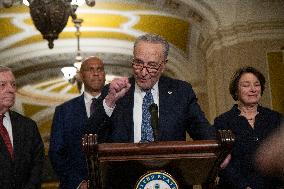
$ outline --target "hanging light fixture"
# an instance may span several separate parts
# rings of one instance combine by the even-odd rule
[[[72,7],[71,4],[61,0],[35,0],[30,3],[30,12],[33,22],[35,26],[41,33],[44,39],[48,40],[48,46],[51,50],[54,46],[53,41],[58,38],[59,33],[63,30],[67,23],[69,16],[76,17],[75,13],[76,9],[76,6]]]
[[[77,69],[75,67],[71,67],[71,66],[69,67],[65,67],[61,68],[62,73],[64,74],[64,78],[69,81],[69,82],[73,84],[73,82],[74,84],[76,80],[75,77],[76,73],[77,75]]]
[[[84,5],[86,1],[84,0],[72,0],[71,3],[72,4],[74,4],[78,6]],[[23,4],[27,6],[29,6],[29,1],[27,0],[23,0]],[[88,0],[89,3],[87,4],[90,6],[94,6],[95,1],[91,2],[91,4],[90,3]],[[90,5],[92,4],[94,5]]]
[[[26,5],[27,6],[29,6],[30,3],[34,1],[37,1],[35,0],[2,0],[0,3],[2,2],[3,7],[8,8],[12,6],[13,6],[13,4],[17,5],[22,3]],[[75,4],[79,6],[84,4],[84,2],[89,6],[95,6],[95,0],[62,0],[63,2],[70,3],[71,1],[71,4]],[[47,1],[49,0],[44,0]]]
[[[70,15],[74,21],[77,17],[75,13],[78,6],[84,4],[84,1],[89,6],[95,6],[95,0],[2,0],[2,5],[7,8],[11,7],[14,4],[24,3],[24,4],[29,6],[32,19],[35,26],[41,33],[44,39],[48,40],[48,46],[51,50],[54,46],[54,42],[65,27],[68,21]]]
[[[82,59],[80,45],[80,34],[81,36],[80,29],[81,25],[83,21],[83,19],[77,18],[72,20],[76,29],[75,35],[77,40],[77,48],[76,52],[75,63],[71,66],[67,67],[63,67],[61,70],[63,74],[65,79],[69,81],[69,83],[73,84],[76,83],[79,91],[80,91],[82,87],[82,83],[76,76],[81,67]]]
[[[29,1],[27,0],[23,0],[23,4],[27,6],[29,6]]]
[[[81,19],[77,18],[73,20],[74,25],[76,29],[75,35],[77,40],[77,46],[76,59],[75,57],[76,62],[74,63],[74,67],[75,67],[79,70],[81,66],[82,56],[81,57],[80,41],[80,34],[81,36],[80,29],[81,25],[83,21],[83,19]]]
[[[72,0],[71,3],[72,4],[74,4],[78,6],[83,6],[81,5],[85,4],[85,0]]]

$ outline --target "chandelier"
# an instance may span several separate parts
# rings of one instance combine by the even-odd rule
[[[29,5],[31,17],[35,26],[41,33],[44,39],[48,40],[48,46],[51,50],[54,46],[54,40],[58,39],[58,36],[62,31],[65,27],[68,21],[69,16],[71,16],[73,21],[77,19],[76,13],[75,13],[78,6],[83,4],[84,0],[3,0],[2,5],[7,8],[11,7],[14,4],[20,4],[25,3],[23,4]],[[95,6],[95,0],[85,0],[85,2],[88,6]]]
[[[77,39],[77,51],[75,59],[75,64],[74,62],[73,66],[63,67],[61,70],[63,74],[65,79],[69,81],[68,82],[72,84],[77,83],[77,87],[80,92],[82,87],[82,83],[81,81],[77,76],[77,74],[80,69],[82,61],[81,51],[80,46],[80,28],[83,21],[83,19],[82,19],[77,18],[72,20],[76,29],[75,35]]]

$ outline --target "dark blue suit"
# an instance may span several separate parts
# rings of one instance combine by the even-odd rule
[[[88,119],[86,111],[84,99],[84,94],[56,107],[52,125],[51,136],[50,141],[49,156],[53,167],[60,180],[60,188],[65,189],[76,189],[82,180],[87,180],[87,166],[85,157],[81,149],[81,138],[83,133],[82,129],[86,120]]]
[[[163,141],[178,141],[186,139],[186,130],[193,139],[215,139],[215,130],[210,125],[197,103],[197,99],[193,90],[190,84],[186,82],[165,77],[161,77],[158,84],[159,94],[159,129],[158,140]],[[131,87],[124,97],[118,100],[111,117],[108,117],[105,113],[102,103],[97,107],[93,117],[92,115],[88,123],[89,128],[93,133],[97,133],[97,128],[99,128],[106,131],[107,135],[103,136],[99,133],[98,135],[101,141],[103,137],[107,136],[105,139],[110,142],[124,142],[126,143],[134,141],[134,130],[133,113],[135,82],[133,78],[130,78]],[[134,164],[130,162],[127,165],[125,164],[114,166],[112,168],[107,174],[110,179],[107,183],[107,189],[132,189],[139,177],[146,172],[145,168],[134,162]],[[182,176],[179,172],[179,170],[170,170],[171,174],[180,180],[180,188],[187,189],[192,187],[188,184],[184,183],[181,178]],[[133,171],[128,172],[132,167]],[[129,169],[125,167],[129,165]]]
[[[194,140],[203,139],[215,139],[215,130],[210,125],[197,103],[197,99],[193,90],[190,84],[186,82],[165,77],[161,77],[158,84],[159,92],[159,130],[158,139],[161,141],[177,141],[186,139],[186,130]],[[130,78],[131,87],[123,98],[119,99],[112,115],[110,118],[106,115],[102,104],[96,108],[95,116],[92,116],[89,120],[90,129],[100,127],[103,122],[108,124],[103,124],[109,132],[108,139],[111,142],[134,142],[134,129],[133,114],[134,98],[135,82],[133,78]]]

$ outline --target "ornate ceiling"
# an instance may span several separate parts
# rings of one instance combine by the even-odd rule
[[[175,61],[177,58],[186,60],[190,30],[190,22],[183,17],[165,11],[161,12],[154,6],[147,5],[142,3],[119,3],[115,2],[109,3],[104,3],[98,2],[95,8],[84,6],[78,8],[77,13],[78,17],[84,19],[81,29],[81,38],[80,42],[83,56],[98,55],[104,60],[109,74],[122,75],[122,71],[112,67],[129,67],[129,60],[131,60],[133,40],[138,36],[144,33],[156,33],[165,37],[171,44],[173,57],[169,58]],[[41,79],[35,75],[35,71],[42,77],[44,72],[44,76],[42,80],[59,76],[60,72],[60,68],[72,64],[75,60],[76,45],[75,28],[70,19],[66,27],[55,42],[55,47],[51,50],[47,48],[47,42],[43,40],[40,34],[34,27],[29,13],[29,9],[23,5],[19,5],[8,9],[1,9],[0,18],[2,29],[0,35],[1,39],[0,56],[3,64],[13,68],[15,73],[18,77],[20,86],[28,81],[26,77],[30,78],[30,82],[39,82]],[[24,77],[22,82],[20,77]]]
[[[248,40],[255,40],[265,38],[283,38],[284,16],[284,8],[283,1],[279,0],[272,1],[254,0],[250,1],[232,0],[221,1],[217,0],[97,0],[96,7],[80,6],[76,11],[78,18],[84,19],[81,29],[80,45],[83,57],[93,55],[98,56],[104,60],[108,77],[119,76],[129,76],[131,72],[130,61],[132,57],[133,42],[136,37],[144,33],[156,33],[165,37],[170,43],[171,47],[166,75],[185,80],[190,81],[199,95],[206,94],[206,80],[204,67],[208,57],[212,55],[215,49],[225,48],[233,44]],[[55,106],[79,94],[75,85],[71,85],[63,79],[63,75],[60,70],[63,66],[71,66],[75,61],[77,42],[74,33],[76,29],[70,19],[63,31],[55,42],[52,50],[48,49],[47,41],[43,40],[40,34],[33,25],[29,12],[29,8],[19,4],[8,9],[0,8],[0,56],[1,64],[12,68],[16,76],[18,84],[17,102],[14,108],[37,121],[43,136],[48,136],[51,120]]]
[[[77,44],[74,25],[70,19],[62,33],[60,34],[59,39],[54,42],[54,48],[50,50],[47,45],[47,41],[43,40],[41,35],[34,26],[29,13],[29,8],[21,4],[8,9],[0,8],[0,54],[1,64],[12,68],[17,80],[18,87],[17,96],[17,101],[14,108],[19,111],[37,121],[42,135],[47,142],[48,139],[50,126],[55,106],[69,99],[79,95],[76,85],[72,85],[63,79],[63,75],[60,70],[63,66],[71,66],[75,61]],[[133,42],[136,37],[144,33],[155,33],[163,36],[170,42],[171,50],[169,57],[169,63],[166,74],[175,77],[182,77],[184,70],[179,65],[188,64],[188,56],[191,27],[190,20],[202,19],[188,11],[186,16],[183,12],[176,12],[176,4],[159,1],[154,1],[150,2],[144,1],[125,1],[121,2],[115,1],[97,1],[96,6],[91,8],[86,5],[78,8],[76,12],[78,17],[84,20],[80,29],[81,33],[80,42],[82,56],[85,57],[92,55],[98,56],[104,60],[106,71],[109,79],[115,76],[130,76],[131,72],[130,61],[132,57]]]

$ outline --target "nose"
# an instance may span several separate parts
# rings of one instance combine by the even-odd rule
[[[16,92],[16,88],[14,84],[9,83],[8,85],[7,83],[7,90],[10,92],[15,93]]]
[[[250,89],[252,92],[256,92],[256,87],[253,85],[251,85]]]
[[[144,65],[141,71],[142,76],[146,76],[148,73],[148,71],[146,67]]]
[[[93,71],[93,75],[99,75],[99,72],[95,70]]]

